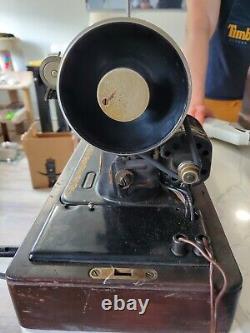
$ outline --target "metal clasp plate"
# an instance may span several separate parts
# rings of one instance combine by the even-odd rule
[[[128,268],[104,267],[95,267],[90,270],[89,275],[92,279],[107,280],[109,279],[114,280],[132,280],[140,281],[150,280],[148,281],[156,280],[158,276],[157,272],[153,269]]]

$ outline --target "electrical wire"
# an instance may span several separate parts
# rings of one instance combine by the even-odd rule
[[[192,223],[194,220],[194,212],[193,199],[192,194],[190,188],[186,185],[188,184],[181,183],[180,188],[181,191],[185,191],[184,192],[187,200],[190,211],[190,219]]]
[[[190,245],[197,249],[206,260],[213,266],[217,268],[217,269],[221,274],[223,278],[223,285],[221,289],[215,298],[215,299],[212,305],[211,303],[211,308],[213,305],[213,316],[212,313],[212,309],[211,312],[212,317],[211,326],[211,333],[216,333],[217,329],[217,320],[218,308],[221,300],[227,288],[228,284],[226,275],[224,271],[221,267],[212,257],[212,254],[209,250],[209,254],[204,252],[199,246],[192,241],[188,239],[181,237],[178,240],[185,243]],[[212,288],[213,282],[213,271],[210,271],[210,278],[209,276],[210,284],[210,293]],[[213,295],[214,294],[210,295],[210,299],[214,299]]]
[[[210,331],[211,333],[215,332],[216,328],[215,330],[214,313],[214,294],[213,275],[213,265],[210,261],[209,268],[209,276],[210,294],[210,316],[211,320]],[[210,251],[208,241],[206,237],[203,237],[203,242],[205,249],[207,253],[211,259],[213,258],[211,250]]]
[[[188,191],[178,187],[169,186],[162,184],[162,187],[167,189],[175,193],[179,200],[184,204],[185,208],[185,218],[187,215],[187,210],[189,210],[189,213],[191,222],[195,221],[194,220],[194,210],[192,197],[190,193],[188,193]]]
[[[187,205],[189,206],[190,218],[191,222],[195,221],[194,220],[194,210],[192,197],[190,193],[188,193],[188,190],[179,188],[177,189],[184,194],[186,199]]]
[[[174,193],[180,201],[184,204],[185,204],[186,200],[184,194],[182,192],[178,191],[178,189],[170,187],[167,187],[167,189]]]
[[[166,189],[174,193],[179,200],[183,203],[185,210],[185,217],[187,216],[188,212],[188,207],[185,195],[180,191],[178,190],[180,189],[176,188],[162,184],[161,185],[163,189]]]

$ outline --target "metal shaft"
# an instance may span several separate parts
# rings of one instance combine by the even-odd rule
[[[127,0],[127,15],[130,19],[131,15],[131,0]]]

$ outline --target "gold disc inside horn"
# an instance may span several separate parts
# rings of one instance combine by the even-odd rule
[[[150,96],[148,85],[143,77],[135,71],[128,68],[116,68],[105,74],[100,81],[97,88],[97,100],[102,111],[109,117],[114,120],[122,122],[128,122],[134,120],[143,114],[148,105]]]

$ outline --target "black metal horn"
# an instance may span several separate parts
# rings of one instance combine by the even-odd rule
[[[62,59],[59,70],[57,90],[58,97],[61,108],[68,121],[80,136],[95,146],[103,150],[120,154],[133,154],[146,152],[165,142],[181,124],[185,116],[190,99],[191,87],[191,81],[185,58],[173,40],[163,31],[147,22],[135,19],[121,18],[101,22],[85,30],[73,40]]]

